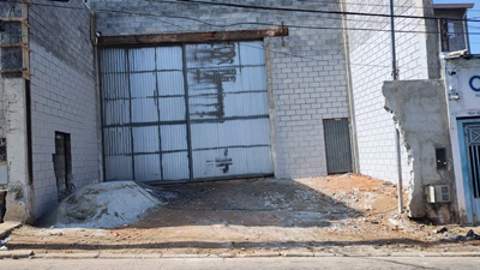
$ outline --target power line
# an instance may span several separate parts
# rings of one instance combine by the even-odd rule
[[[324,59],[320,59],[318,58],[301,55],[274,49],[269,48],[269,51],[280,54],[291,56],[295,58],[298,58],[313,61],[324,61]],[[373,67],[386,68],[390,67],[391,66],[385,65],[363,64],[351,63],[350,63],[350,65],[357,66]],[[265,50],[265,48],[248,44],[243,44],[243,46],[254,48],[260,50]],[[305,52],[313,52],[309,50]]]
[[[85,9],[85,7],[61,5],[42,3],[35,2],[31,2],[30,5],[35,5],[39,6],[52,7],[83,10]],[[112,13],[120,13],[127,14],[125,13],[134,14],[138,14],[138,12],[127,11],[115,10],[102,10],[104,11],[108,11]],[[366,22],[377,23],[381,23],[373,20],[362,20],[350,18],[346,18],[344,19],[348,21]],[[323,19],[332,20],[341,20],[344,18],[339,17],[323,17]],[[164,23],[181,28],[185,28],[178,25],[170,22],[163,21]],[[16,3],[24,3],[17,0],[5,0],[5,2]],[[367,31],[369,30],[376,31],[376,29],[370,28],[363,29],[359,29],[357,30]],[[173,3],[177,4],[179,2],[163,1],[154,1],[156,2]],[[190,18],[178,16],[176,18],[185,19],[194,19]],[[160,17],[166,17],[175,18],[175,17],[171,16],[163,15]],[[153,16],[151,13],[145,16]],[[381,16],[384,18],[388,18],[388,14],[387,16]],[[416,33],[420,33],[423,31],[416,31]],[[377,6],[387,6],[385,5],[374,5]],[[186,2],[182,0],[178,0],[184,3]],[[366,13],[372,15],[372,13]],[[405,18],[409,18],[406,15]],[[475,34],[474,32],[469,34]],[[191,1],[186,1],[191,3]],[[244,24],[249,24],[248,22]],[[354,30],[353,28],[349,30]],[[159,17],[161,16],[156,16]]]
[[[239,22],[227,24],[221,24],[211,23],[200,19],[183,16],[178,16],[162,15],[144,12],[126,11],[103,9],[97,9],[97,12],[102,13],[116,13],[128,15],[155,17],[178,19],[182,19],[194,21],[199,23],[213,27],[219,28],[238,27],[236,26],[255,25],[267,26],[280,27],[287,27],[295,29],[326,30],[334,30],[357,31],[363,31],[386,32],[388,33],[392,31],[390,29],[368,28],[354,27],[356,28],[348,27],[332,27],[328,26],[308,25],[287,24],[283,23],[257,22]],[[396,30],[397,33],[424,34],[440,34],[440,32],[436,31],[406,30]],[[468,34],[473,35],[480,35],[480,32],[468,32]],[[462,34],[461,32],[457,32],[457,34]]]
[[[332,27],[308,25],[287,24],[263,22],[240,22],[229,24],[217,24],[194,18],[183,16],[173,16],[131,11],[107,9],[97,9],[96,11],[100,13],[113,13],[129,15],[142,16],[189,20],[193,21],[214,27],[223,28],[247,25],[258,25],[279,27],[284,26],[291,28],[319,30],[335,30],[358,31],[392,32],[390,30],[384,29],[370,28],[368,27],[364,28]],[[440,34],[440,32],[436,31],[404,30],[396,30],[397,33],[433,34]],[[85,9],[85,7],[64,6],[34,2],[28,4],[43,6],[76,9]],[[170,22],[160,21],[166,24],[172,25],[181,28],[185,27]],[[373,22],[375,21],[358,20],[346,18],[348,20],[362,22]],[[340,17],[336,18],[335,17],[325,18],[325,17],[321,19],[343,20]],[[480,35],[480,32],[469,32],[470,35]],[[6,2],[17,3],[23,3],[18,1],[6,0]],[[383,14],[382,18],[389,18],[389,15]],[[170,1],[155,1],[157,2],[174,3]],[[411,18],[408,16],[403,16],[402,18]],[[465,33],[456,32],[460,35]],[[183,0],[178,0],[182,2],[186,2]],[[185,1],[189,3],[193,1]],[[366,13],[371,15],[374,13]],[[331,12],[326,14],[332,14]],[[440,17],[436,18],[440,20]],[[339,13],[337,12],[333,14]]]
[[[335,2],[329,1],[322,1],[319,3],[334,4],[338,3],[347,5],[356,6],[381,7],[390,8],[390,5],[383,4],[365,3],[359,3],[344,1],[338,1],[332,0]],[[418,6],[414,4],[410,5],[393,5],[394,8],[403,8],[407,9],[412,8],[420,10],[424,10],[426,8],[424,7]],[[480,9],[472,8],[471,9],[467,9],[468,12],[480,12]],[[433,9],[435,4],[432,4]]]
[[[238,8],[255,9],[259,10],[282,11],[325,14],[342,15],[362,16],[390,18],[392,15],[380,13],[351,12],[340,11],[320,10],[303,9],[297,8],[279,7],[269,6],[249,5],[219,2],[214,2],[198,0],[179,0],[175,1],[157,0],[152,0],[155,2],[179,4],[177,3],[188,3],[209,5],[216,6],[225,6]],[[443,17],[420,16],[404,15],[395,15],[392,17],[398,18],[421,19],[425,19],[438,20],[442,19],[454,21],[459,21],[480,22],[480,20]],[[51,7],[82,10],[86,7],[54,4],[48,3],[31,2],[27,3],[16,0],[5,0],[1,2],[16,3],[22,3],[31,5]],[[386,5],[373,5],[370,6],[388,6]],[[367,3],[362,6],[369,6]],[[416,6],[412,6],[410,7],[421,8]],[[406,6],[396,6],[399,7],[408,7]],[[347,1],[342,3],[348,3]]]
[[[328,14],[343,15],[360,16],[394,18],[424,19],[436,20],[443,19],[453,21],[467,21],[480,22],[480,20],[464,19],[444,17],[426,16],[400,15],[395,15],[380,13],[351,12],[344,11],[324,10],[307,9],[297,8],[254,5],[239,4],[220,2],[215,2],[199,0],[178,0],[174,2],[170,1],[160,0],[156,0],[156,2],[185,3],[191,3],[203,5],[232,7],[237,8],[271,11],[297,12],[301,13]]]
[[[129,15],[143,16],[167,18],[191,20],[200,23],[214,27],[222,28],[239,26],[244,25],[253,25],[274,26],[278,27],[282,26],[286,26],[291,28],[295,28],[317,30],[333,30],[370,31],[389,32],[390,30],[383,29],[367,28],[354,28],[334,27],[312,26],[298,25],[290,24],[286,25],[286,24],[259,22],[242,22],[222,25],[218,24],[211,23],[198,19],[189,17],[181,16],[175,16],[163,15],[141,12],[119,10],[105,9],[98,9],[97,12],[104,13],[113,13]],[[80,9],[84,10],[86,7],[63,6],[34,2],[28,4],[34,5],[50,7],[54,7],[74,9]],[[435,34],[439,34],[439,32],[427,31],[397,30],[397,32],[402,33],[412,33]],[[185,27],[165,21],[161,21],[161,22],[181,28]],[[9,0],[5,0],[6,2],[15,3],[24,3],[17,1]],[[322,18],[327,19],[341,20],[343,18]],[[480,35],[480,33],[471,32],[468,34],[475,35]],[[366,22],[368,21],[355,20],[361,22]],[[163,2],[174,3],[169,1],[165,1]],[[373,22],[372,20],[367,22]],[[354,19],[349,19],[353,21]]]

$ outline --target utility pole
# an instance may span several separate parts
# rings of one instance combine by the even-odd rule
[[[403,200],[403,182],[402,167],[401,152],[400,133],[398,129],[399,128],[395,128],[396,154],[398,174],[397,192],[398,200],[398,209],[400,214],[402,214],[404,209]],[[392,61],[392,77],[394,81],[399,79],[399,75],[397,63],[396,50],[396,44],[395,21],[395,16],[394,0],[390,0],[390,15],[391,27]]]

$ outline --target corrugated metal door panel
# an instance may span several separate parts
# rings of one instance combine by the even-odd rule
[[[255,174],[271,174],[273,170],[271,156],[270,137],[263,42],[229,42],[222,43],[186,45],[184,51],[181,46],[149,48],[119,49],[104,49],[101,54],[102,84],[104,115],[105,162],[107,179],[125,179],[130,177],[140,181],[167,180],[184,180],[189,178],[189,151],[193,152],[193,161],[192,168],[195,178],[203,178],[248,175]],[[188,100],[190,113],[188,120],[185,104]],[[187,133],[187,120],[191,121],[191,133]],[[183,50],[188,64],[183,67]],[[191,137],[192,148],[189,149],[188,137]],[[187,86],[189,94],[188,98],[185,95]],[[189,84],[185,85],[185,74]]]
[[[132,112],[131,117],[132,123],[145,123],[157,122],[158,118],[157,105],[154,99],[131,99],[131,106]]]
[[[165,125],[167,126],[162,126],[161,130],[162,146],[162,151],[183,151],[188,152],[187,139],[186,141],[187,136],[187,132],[186,125]]]
[[[187,180],[189,177],[189,166],[187,136],[187,121],[186,117],[185,84],[182,49],[181,47],[161,47],[156,49],[157,57],[157,86],[159,98],[158,105],[161,121],[185,121],[181,124],[166,124],[160,125],[162,157],[163,180],[167,181],[172,180]]]
[[[110,156],[121,155],[131,154],[131,131],[129,128],[121,127],[116,127],[112,128],[104,128],[104,142],[105,154]]]
[[[255,42],[252,46],[258,46],[241,53],[239,43],[228,43],[208,45],[190,45],[186,47],[187,60],[190,117],[192,122],[191,131],[193,158],[193,178],[211,178],[250,175],[260,175],[273,173],[273,167],[271,157],[270,137],[267,94],[264,61],[257,57],[264,58],[262,47]],[[249,65],[243,65],[242,59],[246,59]]]
[[[183,65],[182,48],[178,46],[173,47],[160,47],[156,48],[156,56],[157,60],[156,62],[157,70],[172,70],[183,71]]]
[[[352,162],[350,138],[349,123],[348,119],[328,119],[323,121],[324,127],[325,140],[326,148],[327,168],[329,174],[334,174],[352,172]]]
[[[163,71],[157,73],[158,84],[158,88],[160,96],[164,97],[173,96],[184,96],[185,93],[184,88],[184,76],[182,72],[176,71]]]
[[[109,48],[107,49],[103,49],[101,52],[101,69],[102,73],[110,73],[114,72],[119,73],[128,71],[127,70],[126,53],[126,49]]]
[[[160,151],[159,142],[159,132],[157,126],[145,126],[143,127],[136,127],[132,128],[133,136],[133,149],[134,153],[157,153]]]
[[[155,48],[139,48],[135,49],[128,49],[129,57],[129,71],[131,72],[152,71],[156,70],[156,52]]]
[[[186,59],[188,68],[215,68],[215,69],[223,67],[238,66],[240,65],[240,60],[238,52],[238,42],[226,42],[224,43],[194,44],[188,45],[186,47]]]
[[[229,94],[225,94],[224,97],[225,111],[224,109],[225,117],[252,116],[268,116],[268,98],[266,92],[261,92],[257,93],[249,93]]]
[[[171,180],[188,180],[189,178],[188,151],[180,152],[168,153],[162,154],[162,158],[163,172],[164,180],[168,181]]]
[[[245,66],[239,67],[235,66],[229,67],[223,66],[225,67],[213,68],[189,68],[188,73],[188,80],[196,82],[193,84],[189,84],[190,95],[193,97],[200,95],[211,94],[216,94],[220,90],[225,93],[232,93],[250,91],[266,91],[265,68],[264,66]]]
[[[270,145],[269,123],[269,119],[253,119],[251,120],[234,120],[221,123],[193,123],[191,127],[192,137],[192,148],[195,150],[207,148],[225,148],[231,146],[256,146],[254,145],[266,146]]]
[[[136,98],[148,98],[153,99],[156,95],[156,73],[152,72],[146,73],[134,73],[130,75],[131,98],[135,99]]]
[[[127,74],[123,73],[102,73],[102,87],[103,97],[106,99],[128,99],[129,97],[128,82],[128,78]]]
[[[223,149],[209,150],[194,150],[193,154],[194,166],[194,176],[197,178],[205,178],[228,177],[247,175],[264,175],[271,174],[273,170],[270,146],[264,147],[228,147]]]
[[[186,112],[185,103],[184,97],[176,97],[172,98],[171,97],[167,98],[163,98],[159,99],[160,120],[163,121],[185,121],[186,116]]]
[[[248,66],[249,65],[265,65],[264,45],[262,41],[250,41],[246,42],[239,42],[241,57],[240,55],[242,65]]]
[[[122,125],[130,123],[130,119],[129,100],[105,100],[103,104],[104,110],[104,126],[118,125]]]
[[[135,165],[135,179],[140,182],[155,181],[162,179],[160,161],[160,154],[149,154],[147,155],[134,155]]]
[[[133,179],[132,166],[132,156],[128,156],[124,155],[120,156],[111,156],[105,155],[105,171],[106,175],[105,176],[107,180],[129,180]]]

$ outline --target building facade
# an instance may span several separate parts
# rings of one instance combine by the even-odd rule
[[[6,138],[6,161],[8,169],[7,195],[6,202],[7,206],[6,219],[35,220],[54,207],[65,191],[100,181],[101,177],[101,139],[99,129],[99,108],[94,47],[91,32],[93,28],[91,11],[80,1],[72,1],[67,5],[76,9],[53,7],[45,1],[33,1],[33,4],[1,3],[2,18],[5,26],[2,35],[2,81],[7,97],[3,100],[9,107],[2,112],[7,114],[3,138]],[[70,140],[68,161],[65,149],[61,149],[57,137],[68,136]]]
[[[62,4],[40,0],[30,3],[2,3],[3,18],[7,22],[2,33],[2,91],[8,96],[0,105],[11,107],[2,111],[2,136],[7,153],[3,165],[6,175],[1,183],[7,192],[7,219],[35,220],[46,213],[70,192],[85,185],[102,181],[132,180],[150,183],[164,183],[266,176],[281,178],[316,177],[353,171],[394,182],[400,178],[411,179],[412,164],[407,145],[400,144],[400,156],[395,141],[396,127],[390,113],[384,110],[383,82],[391,78],[391,55],[390,22],[388,17],[354,15],[350,12],[389,13],[388,1],[299,1],[230,1],[220,2],[121,0],[70,1]],[[430,1],[410,0],[395,8],[400,17],[396,19],[399,75],[402,80],[440,78],[438,25],[421,17],[434,16]],[[418,16],[414,23],[404,16]],[[412,216],[422,216],[420,209]]]

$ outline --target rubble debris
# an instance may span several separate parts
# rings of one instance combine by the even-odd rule
[[[166,203],[158,193],[137,183],[128,181],[122,182],[111,182],[92,185],[83,188],[64,199],[59,205],[56,211],[46,219],[47,226],[52,226],[62,228],[70,228],[74,227],[89,228],[116,228],[128,225],[135,222],[145,214],[149,210]]]
[[[480,240],[480,235],[476,234],[473,230],[469,230],[466,235],[465,237],[467,242],[468,241]]]
[[[434,229],[434,233],[438,234],[442,234],[448,232],[448,228],[446,227],[443,227],[439,228],[435,230]]]
[[[474,230],[470,229],[465,235],[454,233],[444,232],[443,235],[444,239],[446,239],[450,241],[460,242],[475,241],[480,240],[480,235],[476,234]]]
[[[7,237],[7,238],[0,240],[0,246],[6,245],[10,239],[10,237]]]

